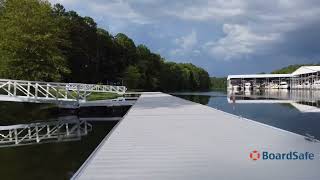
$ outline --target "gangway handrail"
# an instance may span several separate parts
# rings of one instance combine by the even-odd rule
[[[127,88],[124,86],[118,86],[98,84],[69,83],[51,82],[20,80],[4,79],[0,79],[0,100],[13,101],[41,101],[53,101],[51,100],[60,101],[78,101],[82,99],[86,99],[87,96],[94,92],[99,93],[110,93],[125,94]]]
[[[49,84],[53,86],[62,86],[73,85],[88,86],[92,86],[111,87],[115,87],[119,89],[125,89],[125,91],[127,90],[126,86],[113,85],[109,84],[98,84],[78,83],[72,82],[68,83],[62,82],[55,82],[37,81],[23,80],[7,79],[0,79],[0,82],[4,82],[13,81],[22,83],[37,83],[42,85],[46,85]],[[26,85],[28,84],[24,84]]]

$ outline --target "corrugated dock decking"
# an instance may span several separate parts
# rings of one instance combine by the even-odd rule
[[[320,143],[306,141],[302,136],[225,113],[221,111],[162,93],[143,93],[136,103],[109,136],[105,139],[81,168],[73,178],[78,179],[101,179],[112,180],[117,179],[150,180],[187,180],[191,179],[208,180],[254,179],[283,180],[320,180]],[[308,151],[316,154],[316,160],[310,161],[291,161],[287,160],[277,161],[254,161],[249,158],[249,153],[254,150],[276,152],[299,151],[303,152]]]

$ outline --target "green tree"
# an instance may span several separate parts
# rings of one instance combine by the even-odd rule
[[[153,53],[144,45],[138,45],[136,49],[137,55],[137,65],[142,75],[142,77],[140,83],[140,87],[145,88],[143,89],[154,90],[159,89],[160,80],[161,63],[162,65],[163,61],[160,55]]]
[[[132,39],[129,38],[129,37],[122,33],[118,33],[115,37],[115,41],[121,46],[126,49],[131,50],[129,51],[134,51],[135,49],[136,48],[134,43]]]
[[[226,89],[227,87],[227,78],[225,77],[220,77],[222,78],[216,77],[211,77],[211,89]]]
[[[66,65],[65,57],[59,48],[61,46],[66,43],[65,39],[64,28],[65,27],[60,18],[53,14],[51,6],[47,1],[29,0],[6,0],[1,2],[3,9],[0,18],[0,55],[0,72],[2,77],[9,78],[33,80],[60,81],[63,75],[69,72],[69,71]]]
[[[138,85],[141,75],[138,68],[135,66],[130,65],[127,69],[126,69],[124,78],[125,84],[128,88],[132,89],[136,89]]]
[[[62,4],[57,4],[52,7],[46,0],[0,0],[0,76],[7,78],[12,78],[36,80],[61,80],[70,82],[101,83],[119,82],[123,80],[129,88],[149,90],[177,91],[184,90],[204,90],[209,88],[210,82],[208,73],[203,69],[189,63],[180,63],[168,62],[158,54],[154,53],[145,45],[135,45],[134,41],[124,34],[120,33],[114,36],[104,29],[98,28],[96,23],[91,17],[83,17],[79,15],[74,11],[66,11]]]
[[[71,11],[64,13],[60,13],[60,8],[55,8],[56,11],[55,14],[60,14],[60,17],[66,21],[67,27],[65,33],[70,44],[71,45],[64,49],[64,54],[67,58],[68,65],[71,70],[71,74],[64,79],[67,81],[90,83],[88,82],[96,83],[96,71],[95,73],[97,60],[96,58],[97,54],[97,28],[95,23],[92,18],[79,16],[75,11]],[[57,7],[57,5],[54,6]]]
[[[136,47],[132,39],[131,39],[124,34],[122,33],[118,33],[115,37],[115,42],[118,46],[119,50],[120,50],[119,57],[124,64],[126,65],[130,65],[135,63],[136,57]]]

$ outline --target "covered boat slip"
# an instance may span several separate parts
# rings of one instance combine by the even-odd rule
[[[204,180],[221,179],[277,179],[288,180],[299,179],[309,180],[320,179],[320,160],[319,156],[320,148],[320,143],[307,141],[305,137],[233,115],[202,105],[188,101],[163,93],[143,93],[127,114],[102,142],[73,177],[73,179],[131,179],[136,180],[147,179],[164,180],[162,179],[177,180],[200,179]],[[315,160],[261,160],[254,161],[248,157],[253,150],[284,153],[292,151],[315,153]]]
[[[239,102],[239,100],[249,100],[247,101],[256,100],[262,100],[260,101],[267,100],[276,100],[274,101],[282,100],[286,100],[303,102],[318,103],[320,108],[320,91],[314,91],[299,89],[290,90],[280,89],[266,89],[268,90],[260,91],[241,91],[237,92],[231,91],[232,90],[227,91],[227,99],[229,103],[233,103],[233,101]]]
[[[247,90],[257,88],[257,89],[261,88],[272,89],[286,89],[290,88],[295,89],[320,89],[320,66],[303,66],[290,74],[259,74],[237,75],[229,75],[227,79],[228,81],[228,89],[239,90]]]
[[[228,103],[237,104],[255,104],[253,103],[262,104],[270,104],[274,103],[279,104],[290,104],[302,113],[309,113],[320,112],[320,91],[316,90],[310,90],[296,89],[292,90],[276,89],[270,89],[262,91],[244,91],[236,92],[229,90],[227,95],[227,99]]]

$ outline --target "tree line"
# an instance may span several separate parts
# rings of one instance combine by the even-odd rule
[[[223,90],[227,89],[227,78],[225,77],[211,77],[211,89],[219,90]]]
[[[298,69],[302,66],[319,66],[320,64],[293,64],[295,65],[290,65],[277,70],[270,72],[273,74],[288,74],[292,73]]]
[[[107,84],[111,82],[115,82],[122,83],[132,89],[172,91],[181,90],[205,90],[210,88],[210,81],[209,74],[203,69],[189,63],[178,63],[170,62],[166,60],[158,54],[152,52],[144,45],[135,45],[134,41],[124,34],[120,33],[113,35],[101,28],[97,27],[97,23],[90,17],[82,17],[74,11],[68,11],[60,4],[51,5],[48,1],[42,0],[0,0],[0,74],[1,78],[7,78],[44,81],[55,81],[89,83],[100,83]]]

